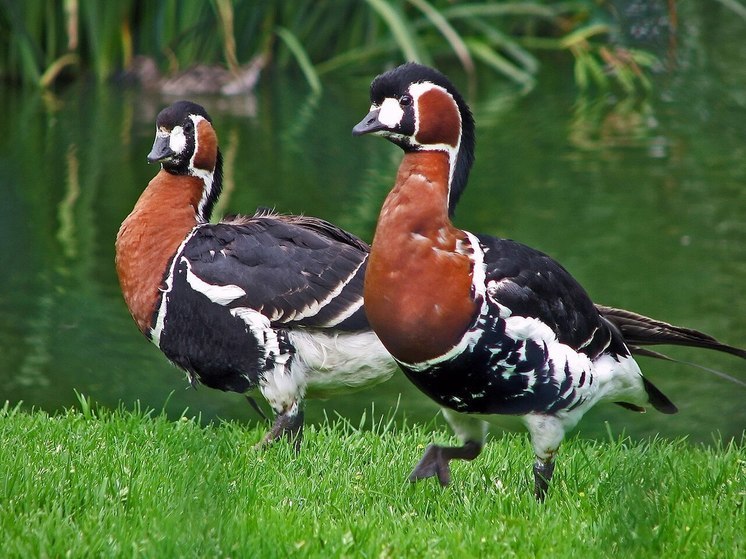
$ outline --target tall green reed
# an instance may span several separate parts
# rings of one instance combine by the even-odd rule
[[[458,4],[448,0],[325,0],[209,0],[116,1],[78,0],[23,2],[0,0],[0,32],[6,39],[0,43],[0,80],[47,88],[61,79],[76,79],[89,74],[101,82],[129,66],[135,54],[151,56],[165,72],[174,72],[198,63],[221,64],[234,71],[260,53],[276,71],[300,71],[314,91],[319,91],[327,74],[352,70],[368,74],[404,60],[460,65],[472,82],[478,70],[495,73],[525,92],[535,86],[539,66],[536,52],[547,49],[564,53],[575,62],[575,80],[580,89],[618,87],[627,92],[647,85],[646,72],[655,61],[648,53],[617,48],[612,43],[614,25],[612,17],[598,18],[599,6],[593,0],[496,2],[485,0]]]

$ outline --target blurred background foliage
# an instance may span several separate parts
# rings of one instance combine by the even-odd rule
[[[523,93],[535,87],[542,51],[555,51],[571,58],[575,84],[581,91],[618,89],[624,93],[649,89],[649,74],[667,63],[658,55],[672,46],[678,21],[676,0],[479,1],[425,0],[163,0],[156,2],[141,0],[36,0],[30,1],[0,0],[0,80],[44,89],[84,77],[104,81],[133,69],[139,56],[148,56],[161,76],[174,75],[197,64],[218,65],[237,75],[244,66],[261,59],[263,68],[284,72],[301,72],[312,89],[317,91],[338,72],[377,72],[386,65],[413,59],[430,65],[457,61],[473,85],[477,72],[487,71],[501,76]],[[738,0],[708,0],[728,6],[738,16],[744,9]]]

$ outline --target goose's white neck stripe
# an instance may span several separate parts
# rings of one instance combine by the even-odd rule
[[[415,131],[411,140],[413,145],[421,146],[424,150],[443,151],[448,154],[449,160],[448,199],[450,202],[450,195],[458,156],[461,144],[461,114],[455,99],[446,89],[430,82],[421,82],[410,85],[409,91],[413,98],[415,110]],[[438,90],[449,97],[456,108],[456,111],[459,117],[459,128],[458,141],[456,146],[444,143],[423,145],[418,143],[416,139],[420,130],[421,119],[419,111],[420,106],[419,101],[420,97],[427,92],[433,90]]]
[[[158,347],[160,347],[160,339],[165,326],[168,303],[168,297],[173,287],[175,269],[185,246],[202,225],[197,225],[184,239],[177,250],[174,257],[171,262],[166,276],[164,281],[165,287],[162,291],[160,303],[156,316],[155,324],[150,333],[151,341]]]
[[[205,214],[205,207],[213,189],[213,185],[214,173],[211,171],[195,167],[194,163],[196,157],[199,152],[199,135],[198,131],[199,123],[205,119],[199,115],[189,115],[194,124],[194,149],[189,164],[190,173],[203,181],[204,186],[201,198],[197,210],[198,216],[200,220],[207,221]]]

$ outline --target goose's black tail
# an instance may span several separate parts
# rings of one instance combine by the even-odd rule
[[[632,346],[659,345],[664,344],[705,348],[731,354],[746,359],[746,350],[722,343],[710,335],[693,329],[676,326],[635,313],[631,311],[600,305],[595,305],[600,314],[619,329],[625,341],[632,351]],[[646,354],[644,349],[642,355]]]
[[[633,354],[680,362],[661,353],[641,346],[660,345],[673,345],[703,348],[722,352],[746,359],[746,350],[722,343],[715,338],[709,335],[694,329],[677,326],[626,310],[596,304],[597,311],[614,327],[620,332],[625,342]],[[711,368],[692,363],[685,363],[702,369],[746,387],[746,382]]]

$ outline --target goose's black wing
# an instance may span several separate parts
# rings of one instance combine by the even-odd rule
[[[323,327],[352,331],[368,328],[362,305],[362,288],[369,247],[360,239],[323,220],[298,216],[284,216],[261,210],[251,217],[232,217],[220,223],[201,226],[186,244],[180,256],[188,262],[194,288],[208,293],[211,286],[236,286],[230,289],[215,290],[213,299],[230,308],[246,307],[260,311],[273,325]]]
[[[507,308],[513,316],[536,318],[551,328],[561,342],[593,358],[608,348],[622,355],[629,353],[616,329],[611,327],[606,319],[602,317],[584,289],[565,268],[546,254],[511,240],[482,235],[477,235],[485,254],[486,280],[491,296],[501,305]]]

